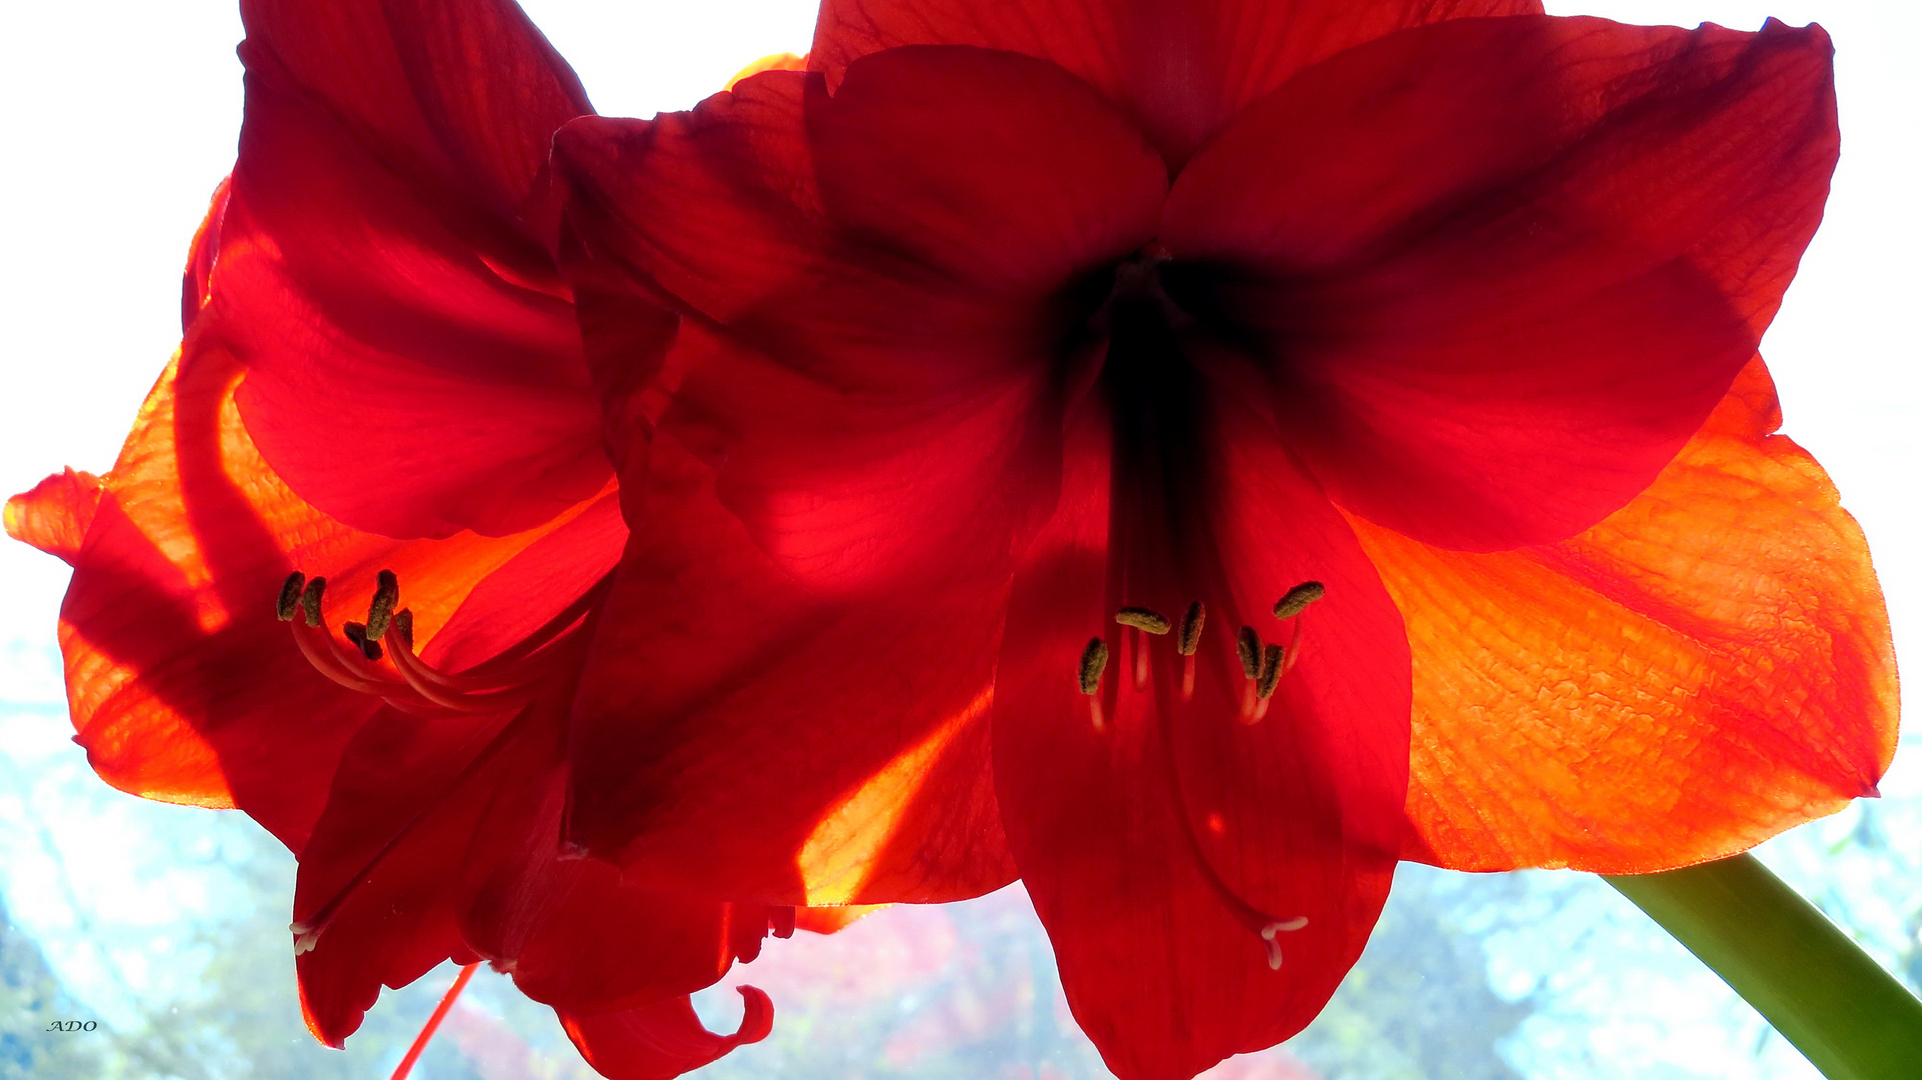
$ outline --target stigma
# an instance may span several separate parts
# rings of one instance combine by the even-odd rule
[[[1280,933],[1297,931],[1307,926],[1309,921],[1306,916],[1299,916],[1286,920],[1269,922],[1258,931],[1266,950],[1269,970],[1279,971],[1283,963],[1283,957],[1278,938]]]

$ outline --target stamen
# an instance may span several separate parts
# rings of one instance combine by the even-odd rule
[[[1197,651],[1205,618],[1205,605],[1198,600],[1190,604],[1183,618],[1177,640],[1177,653],[1184,656],[1193,656]]]
[[[306,578],[302,572],[294,571],[284,581],[276,602],[276,613],[279,621],[288,622],[293,620],[300,603]]]
[[[1109,647],[1100,637],[1094,637],[1086,646],[1079,663],[1077,675],[1080,691],[1089,697],[1091,724],[1096,733],[1105,732],[1105,719],[1099,693],[1101,677],[1109,657]]]
[[[1079,662],[1077,675],[1080,692],[1085,695],[1095,695],[1099,690],[1101,678],[1109,658],[1109,647],[1100,637],[1093,637],[1085,648]]]
[[[378,641],[386,635],[399,595],[397,577],[391,570],[384,569],[378,572],[376,590],[372,599],[366,624],[366,636],[369,641]]]
[[[379,661],[383,655],[380,645],[368,637],[366,625],[353,622],[342,623],[342,635],[355,645],[369,661]]]
[[[1172,626],[1168,619],[1153,610],[1141,607],[1126,606],[1120,609],[1113,618],[1116,623],[1134,628],[1156,636],[1168,634]]]
[[[1238,656],[1246,677],[1250,679],[1258,678],[1260,670],[1261,646],[1260,640],[1252,627],[1244,626],[1238,631],[1236,643]]]
[[[1283,646],[1270,643],[1263,648],[1257,674],[1253,682],[1245,684],[1240,721],[1245,724],[1255,724],[1264,718],[1283,670]]]
[[[1261,928],[1259,934],[1266,948],[1268,965],[1271,970],[1279,970],[1283,962],[1282,954],[1277,938],[1278,933],[1296,931],[1305,927],[1309,920],[1303,915],[1288,920],[1269,923]]]
[[[406,648],[411,649],[414,643],[413,632],[413,617],[410,609],[402,609],[394,614],[392,618],[392,628],[398,635],[401,642]]]
[[[1270,643],[1265,645],[1256,681],[1257,697],[1264,700],[1273,695],[1280,676],[1284,651],[1282,645]]]
[[[337,645],[324,630],[297,625],[292,632],[296,643],[303,655],[317,671],[334,682],[349,689],[382,697],[392,702],[395,690],[405,693],[405,684],[375,671],[362,670],[365,655],[357,651],[351,652]]]
[[[1205,605],[1198,600],[1190,604],[1183,618],[1177,638],[1177,652],[1183,659],[1181,690],[1181,698],[1184,702],[1192,700],[1196,681],[1196,655],[1205,618]]]
[[[1299,615],[1312,603],[1322,598],[1326,591],[1324,585],[1318,581],[1305,581],[1289,589],[1274,605],[1273,613],[1276,618],[1285,619]]]
[[[306,625],[310,627],[319,627],[321,623],[321,603],[326,583],[325,577],[316,576],[308,582],[300,598],[300,604]]]

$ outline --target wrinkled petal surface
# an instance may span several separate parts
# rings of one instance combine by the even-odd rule
[[[1645,873],[1726,856],[1873,791],[1894,750],[1897,700],[1887,619],[1863,537],[1819,466],[1797,444],[1772,432],[1780,420],[1772,385],[1757,359],[1705,428],[1647,492],[1597,526],[1564,543],[1482,555],[1439,550],[1357,521],[1356,529],[1406,616],[1414,658],[1415,707],[1408,858],[1471,871],[1564,865],[1602,873]]]
[[[1132,117],[1171,164],[1179,165],[1214,131],[1247,104],[1320,59],[1400,29],[1460,17],[1541,13],[1540,0],[1202,0],[1178,3],[1133,0],[825,0],[817,27],[809,65],[837,85],[845,69],[857,58],[887,48],[919,44],[974,45],[1023,53],[1053,62],[1094,85]]]
[[[264,0],[243,5],[248,103],[212,284],[211,312],[229,346],[250,368],[240,401],[250,430],[276,471],[304,498],[351,526],[401,537],[441,537],[466,529],[496,536],[536,526],[601,488],[610,472],[599,447],[598,413],[582,360],[570,300],[550,256],[557,207],[544,170],[551,134],[567,119],[591,111],[573,75],[512,3],[501,1],[291,4]]]
[[[1333,57],[1253,105],[1196,156],[1172,190],[1161,237],[1179,260],[1201,263],[1171,289],[1198,311],[1212,310],[1243,334],[1265,391],[1290,418],[1287,434],[1340,504],[1379,524],[1438,546],[1482,550],[1561,540],[1593,524],[1641,491],[1702,423],[1756,347],[1820,218],[1837,147],[1829,40],[1819,29],[1637,28],[1594,19],[1527,18],[1455,21],[1408,31]]]

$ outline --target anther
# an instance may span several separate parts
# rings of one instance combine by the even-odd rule
[[[366,636],[371,641],[378,641],[386,635],[399,594],[397,577],[391,570],[383,569],[378,574],[377,587],[372,599],[366,624]]]
[[[380,645],[368,637],[366,627],[362,624],[354,622],[345,622],[341,626],[342,635],[355,645],[368,660],[375,661],[381,659],[382,653]]]
[[[1238,631],[1236,642],[1238,655],[1246,677],[1250,679],[1257,679],[1260,672],[1261,644],[1257,635],[1252,627],[1244,626]]]
[[[1172,626],[1167,618],[1148,608],[1128,606],[1120,609],[1114,616],[1114,621],[1119,624],[1132,627],[1150,634],[1163,635],[1168,634]]]
[[[1086,695],[1093,695],[1098,692],[1101,678],[1109,658],[1109,647],[1101,638],[1097,637],[1091,639],[1085,648],[1078,665],[1078,680],[1080,692]]]
[[[1190,604],[1182,620],[1177,639],[1177,653],[1184,656],[1193,656],[1197,651],[1205,618],[1205,606],[1198,600]]]
[[[1271,970],[1279,970],[1282,965],[1282,954],[1277,938],[1279,933],[1296,931],[1305,927],[1309,920],[1303,915],[1288,920],[1268,923],[1258,932],[1266,948],[1268,965]]]
[[[1270,643],[1266,645],[1263,650],[1256,680],[1256,690],[1257,698],[1264,701],[1274,693],[1281,673],[1284,651],[1282,645]]]
[[[278,595],[276,605],[277,618],[284,622],[292,621],[298,608],[306,577],[299,571],[294,571],[284,580]]]
[[[322,624],[321,603],[326,583],[326,578],[318,576],[308,581],[300,597],[300,605],[306,625],[310,627],[317,627]]]
[[[1326,591],[1324,585],[1318,581],[1305,581],[1289,589],[1274,605],[1273,613],[1276,618],[1285,619],[1299,615],[1312,603],[1322,598]]]
[[[403,609],[394,613],[392,617],[392,629],[398,636],[403,645],[410,649],[413,647],[413,617],[410,609]]]

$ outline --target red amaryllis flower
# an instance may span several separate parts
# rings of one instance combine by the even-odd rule
[[[568,292],[550,254],[558,208],[544,167],[553,130],[590,109],[573,75],[510,2],[261,3],[245,3],[247,94],[239,160],[194,243],[183,294],[184,345],[148,399],[113,471],[98,479],[68,471],[7,504],[7,530],[75,565],[60,630],[78,739],[103,779],[145,798],[245,810],[300,857],[293,926],[303,1008],[315,1036],[334,1046],[357,1028],[383,985],[403,986],[443,961],[489,959],[556,1012],[589,1061],[608,1076],[636,1080],[674,1076],[767,1034],[771,1005],[751,987],[739,1032],[717,1036],[703,1029],[685,997],[796,924],[794,908],[653,894],[604,863],[563,857],[559,845],[567,708],[625,533]]]
[[[1725,855],[1871,790],[1894,746],[1894,688],[1886,621],[1861,537],[1816,465],[1784,438],[1756,347],[1819,217],[1837,147],[1828,41],[1819,28],[1687,31],[1545,17],[1533,0],[1177,3],[828,0],[807,71],[765,73],[683,115],[573,121],[557,136],[557,167],[571,185],[565,262],[621,457],[631,536],[590,651],[572,721],[569,836],[648,882],[777,904],[940,900],[983,892],[1020,873],[1053,940],[1074,1014],[1122,1078],[1176,1078],[1291,1035],[1313,1017],[1362,948],[1400,857],[1478,869],[1539,865],[1645,872]]]

